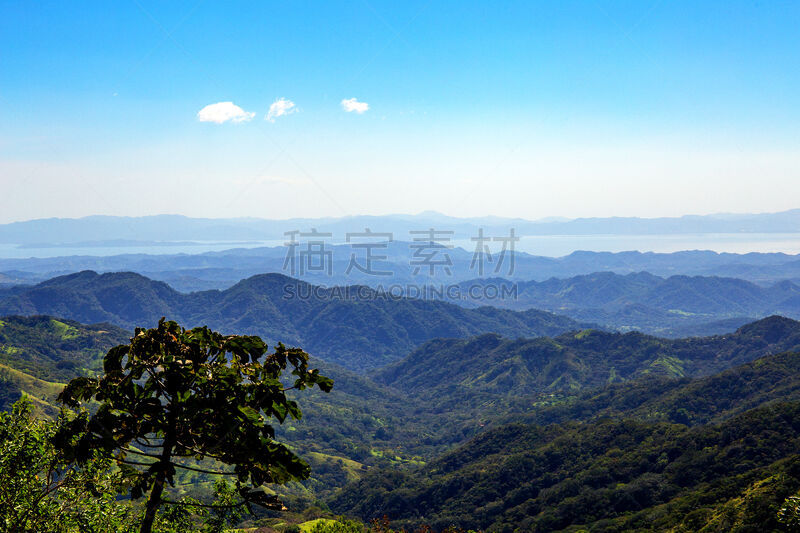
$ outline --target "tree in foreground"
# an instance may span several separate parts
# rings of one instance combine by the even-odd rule
[[[150,533],[159,507],[163,504],[181,505],[165,497],[166,484],[174,485],[174,478],[178,469],[233,477],[237,500],[226,505],[231,508],[255,504],[274,509],[283,507],[278,499],[264,492],[263,485],[306,479],[310,474],[309,466],[284,445],[274,439],[274,430],[269,422],[273,417],[281,424],[288,416],[299,420],[301,412],[297,404],[285,396],[289,389],[302,390],[315,385],[325,392],[331,391],[333,381],[308,368],[308,354],[299,349],[288,349],[279,344],[273,353],[267,354],[267,345],[256,336],[223,335],[204,327],[186,330],[174,322],[162,319],[155,329],[137,329],[131,343],[112,348],[104,358],[104,375],[96,379],[83,377],[71,380],[58,399],[72,407],[81,407],[81,412],[56,434],[55,443],[68,460],[84,463],[98,453],[114,459],[130,483],[132,499],[148,496],[140,532]],[[91,415],[80,405],[91,400],[97,401],[97,410]],[[292,376],[289,381],[280,379],[289,368]]]

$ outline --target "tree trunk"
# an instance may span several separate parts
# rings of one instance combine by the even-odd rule
[[[166,477],[167,469],[170,463],[171,453],[173,444],[168,437],[163,443],[163,450],[159,461],[160,467],[147,502],[145,515],[141,526],[140,533],[151,533],[154,521],[159,507],[162,501],[161,498],[164,488]]]

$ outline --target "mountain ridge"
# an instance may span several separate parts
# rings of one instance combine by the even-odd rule
[[[262,335],[271,345],[279,342],[300,346],[313,354],[352,369],[372,368],[403,356],[417,345],[431,338],[446,336],[466,336],[495,330],[508,335],[535,336],[582,328],[589,324],[538,310],[514,311],[487,307],[468,309],[447,302],[386,297],[355,290],[350,294],[342,294],[335,288],[324,288],[278,274],[263,274],[249,278],[224,291],[214,290],[186,294],[177,292],[166,284],[134,273],[98,273],[86,271],[52,279],[32,287],[15,290],[0,299],[0,314],[47,314],[61,316],[89,323],[108,322],[130,329],[141,326],[151,327],[164,315],[187,326],[206,325],[222,331]]]
[[[41,235],[49,235],[58,242],[69,242],[131,238],[160,241],[168,240],[259,239],[283,239],[285,231],[305,227],[315,227],[323,231],[353,230],[353,228],[370,227],[374,232],[392,230],[400,223],[407,232],[409,222],[425,227],[447,224],[458,232],[483,227],[508,229],[514,227],[522,234],[541,235],[641,234],[773,232],[792,233],[800,231],[800,208],[772,213],[685,215],[678,217],[586,217],[563,220],[528,220],[520,218],[486,217],[455,217],[429,211],[413,215],[404,214],[384,215],[355,215],[344,217],[298,218],[279,220],[250,217],[236,218],[196,218],[179,215],[158,215],[131,217],[96,215],[79,218],[58,218],[38,219],[0,224],[0,241],[21,244],[41,242]]]
[[[684,377],[702,377],[754,360],[761,356],[786,351],[800,351],[800,322],[774,315],[745,326],[730,334],[703,338],[665,339],[634,332],[622,334],[593,330],[565,333],[554,337],[507,339],[495,334],[486,334],[465,339],[434,339],[424,344],[404,358],[376,371],[372,376],[378,382],[433,401],[446,397],[455,403],[482,394],[522,395],[550,392],[564,392],[597,387],[647,376]]]

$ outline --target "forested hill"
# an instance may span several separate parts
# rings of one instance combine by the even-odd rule
[[[799,444],[796,425],[797,405],[782,403],[800,401],[800,354],[783,351],[800,346],[800,322],[772,316],[724,336],[674,341],[638,334],[611,334],[589,329],[544,339],[509,340],[492,334],[465,340],[435,340],[427,345],[461,344],[461,351],[428,353],[424,365],[407,370],[412,386],[393,383],[393,389],[322,361],[318,366],[337,382],[331,394],[310,393],[297,397],[306,416],[279,428],[279,435],[313,463],[314,479],[301,493],[285,493],[295,507],[326,499],[334,510],[367,518],[387,514],[399,525],[433,524],[439,529],[451,524],[503,530],[507,524],[524,524],[529,529],[545,531],[578,525],[635,528],[652,519],[662,529],[682,523],[685,530],[694,530],[726,513],[734,520],[774,519],[774,504],[800,488],[800,465],[793,455]],[[0,369],[0,400],[14,400],[24,391],[45,408],[62,386],[55,382],[73,375],[90,373],[107,347],[127,340],[129,333],[111,325],[85,326],[65,319],[10,317],[1,319],[2,344],[10,354],[36,354],[9,360],[9,369]],[[699,379],[674,378],[665,361],[675,368],[683,363],[684,375],[701,375],[745,361],[734,368]],[[754,499],[764,510],[739,517],[741,498]],[[29,361],[42,370],[37,377],[15,370]],[[462,348],[490,341],[497,343],[490,353]],[[638,369],[620,373],[606,386],[611,366]],[[572,377],[544,387],[560,371]],[[426,365],[439,373],[415,376]],[[452,380],[451,373],[463,373],[464,381]],[[511,356],[498,348],[516,346]],[[556,344],[567,351],[555,358]],[[508,381],[494,379],[509,370]],[[550,356],[548,364],[531,364]],[[462,443],[452,454],[439,455]],[[756,355],[783,352],[753,360]]]
[[[800,402],[774,404],[751,410],[717,425],[690,427],[662,422],[654,423],[637,420],[602,419],[591,423],[572,422],[547,426],[515,424],[489,430],[452,452],[412,472],[374,471],[330,499],[332,510],[366,518],[391,515],[398,525],[412,526],[427,523],[439,530],[450,525],[492,531],[633,531],[777,531],[776,514],[781,503],[800,488]]]
[[[130,329],[139,326],[153,327],[163,315],[188,327],[206,325],[223,332],[260,335],[268,342],[299,346],[313,354],[351,369],[374,368],[398,359],[425,341],[439,337],[463,337],[492,331],[508,337],[552,335],[586,326],[566,317],[536,310],[514,311],[487,307],[468,309],[447,302],[390,297],[367,288],[322,288],[278,274],[265,274],[249,278],[224,291],[208,291],[185,294],[177,292],[167,285],[133,273],[99,273],[85,271],[51,279],[29,288],[15,289],[0,299],[0,314],[36,315],[43,314],[61,316],[87,323],[108,322]]]
[[[593,330],[566,333],[552,338],[521,339],[511,340],[491,333],[468,339],[439,339],[428,342],[405,358],[378,371],[375,376],[376,380],[408,393],[434,398],[474,396],[478,392],[507,395],[576,390],[582,388],[595,387],[646,376],[705,376],[755,359],[764,355],[790,350],[800,350],[800,322],[776,316],[744,326],[732,334],[702,338],[666,339],[635,333],[620,334]]]
[[[463,282],[460,295],[474,295],[478,298],[459,300],[462,305],[481,305],[487,303],[496,306],[513,309],[537,308],[565,314],[577,320],[586,320],[605,325],[613,329],[637,329],[653,334],[675,337],[686,336],[685,332],[693,328],[702,331],[705,324],[709,333],[715,332],[716,323],[723,320],[736,321],[741,325],[758,318],[776,314],[800,319],[800,286],[787,280],[764,286],[740,279],[727,277],[675,275],[665,278],[642,272],[621,275],[611,272],[596,272],[591,274],[565,278],[552,278],[546,281],[512,281],[504,279],[479,279]],[[485,292],[468,288],[483,284],[516,288],[513,297],[497,298],[487,301],[479,299]]]
[[[603,309],[610,311],[620,310],[629,305],[645,305],[659,311],[679,310],[684,313],[711,315],[733,315],[744,316],[762,314],[766,312],[788,312],[800,313],[800,286],[787,280],[764,286],[737,278],[710,276],[692,276],[676,275],[665,278],[642,272],[621,275],[611,272],[597,272],[592,274],[563,278],[552,278],[546,281],[516,281],[517,289],[516,302],[509,299],[506,303],[521,306],[535,305],[542,308]],[[480,283],[509,284],[513,282],[503,279],[467,280],[464,285]]]
[[[33,399],[39,410],[51,415],[57,415],[56,397],[63,387],[63,383],[79,375],[91,375],[102,367],[102,358],[111,347],[128,342],[130,333],[110,324],[84,325],[71,320],[40,316],[27,317],[9,316],[0,318],[0,410],[7,409],[24,394]]]
[[[51,381],[63,381],[79,375],[86,375],[101,367],[102,358],[111,347],[128,342],[131,336],[129,332],[110,324],[85,325],[71,320],[59,319],[48,316],[7,316],[0,318],[0,363],[31,375],[39,379]]]
[[[633,417],[641,420],[662,421],[692,425],[720,422],[745,411],[774,401],[800,401],[800,352],[784,352],[762,357],[753,361],[710,376],[696,379],[675,379],[654,376],[580,392],[576,396],[562,398],[549,406],[543,406],[523,414],[510,415],[505,421],[521,421],[543,425],[569,421],[608,418]]]
[[[777,531],[776,513],[786,498],[798,492],[800,485],[800,353],[786,352],[767,356],[708,377],[696,379],[651,376],[578,393],[575,398],[554,396],[550,407],[532,403],[529,413],[502,417],[497,425],[426,465],[407,470],[375,469],[328,499],[332,510],[367,519],[388,514],[398,526],[415,527],[426,522],[440,529],[450,525],[493,531]],[[744,327],[741,336],[777,346],[783,337],[796,334],[796,322],[772,318]]]

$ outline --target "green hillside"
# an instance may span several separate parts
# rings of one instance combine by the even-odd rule
[[[673,377],[669,372],[652,372],[651,360],[660,355],[650,347],[661,347],[680,342],[639,335],[622,335],[593,332],[567,336],[579,345],[593,339],[585,368],[595,368],[601,377],[595,379],[588,370],[573,387],[547,389],[536,386],[547,375],[536,367],[511,387],[481,387],[476,379],[447,381],[449,377],[469,376],[469,369],[475,368],[487,373],[511,369],[507,358],[492,359],[491,352],[461,350],[439,360],[432,354],[408,372],[416,386],[404,388],[399,380],[388,387],[324,362],[316,362],[325,374],[335,379],[334,391],[327,395],[312,393],[299,398],[305,414],[303,421],[279,428],[279,435],[301,450],[354,459],[366,468],[400,472],[431,460],[490,427],[512,421],[545,424],[610,417],[624,417],[694,425],[723,420],[764,403],[785,400],[800,400],[800,355],[780,351],[796,345],[798,323],[777,317],[751,324],[730,336],[687,340],[678,352],[689,361],[704,361],[714,368],[725,368],[722,373],[695,379]],[[617,353],[630,358],[633,367],[648,371],[619,376],[620,381],[607,385],[603,355]],[[495,336],[484,336],[466,341],[454,340],[432,341],[432,345],[486,346],[478,341],[488,339],[498,346],[524,344],[549,346],[555,339],[509,341]],[[322,472],[315,490],[325,496],[346,477],[344,470]],[[771,352],[780,352],[728,369],[731,362]],[[631,349],[625,344],[629,339],[636,341]],[[439,382],[429,376],[442,376]],[[607,339],[608,348],[599,342]]]
[[[441,404],[447,398],[457,401],[467,398],[474,401],[475,395],[513,396],[548,392],[559,393],[597,387],[643,377],[660,376],[673,378],[706,376],[755,359],[764,355],[800,349],[800,322],[780,317],[771,317],[743,327],[732,334],[702,338],[666,339],[635,333],[622,334],[591,330],[564,334],[551,338],[509,340],[497,335],[485,335],[468,339],[439,339],[430,341],[402,360],[386,367],[375,374],[375,380],[407,393],[428,398]]]
[[[79,375],[86,375],[98,369],[104,354],[112,347],[128,341],[131,334],[122,329],[108,324],[85,325],[71,320],[58,319],[47,316],[35,316],[29,317],[11,316],[0,318],[0,363],[24,372],[38,378],[50,381],[64,381]]]
[[[693,425],[722,421],[746,410],[774,401],[800,401],[800,353],[788,352],[763,357],[751,362],[708,377],[694,379],[645,378],[582,392],[571,396],[563,395],[552,405],[529,410],[525,415],[511,415],[510,419],[545,425],[573,420],[589,420],[593,418],[631,416],[644,420],[665,421]]]
[[[715,521],[719,528],[722,513],[737,515],[742,531],[769,531],[777,528],[776,513],[783,500],[800,488],[800,402],[756,408],[720,424],[690,428],[676,424],[607,419],[589,423],[572,422],[548,426],[513,424],[491,430],[422,468],[406,472],[374,472],[337,494],[330,502],[332,509],[367,519],[387,514],[399,525],[411,526],[428,523],[439,529],[451,525],[493,531],[599,531],[664,530],[697,531]],[[723,522],[721,530],[730,530],[730,522]]]
[[[58,383],[42,380],[0,363],[0,410],[7,410],[23,395],[31,399],[36,409],[45,416],[52,417],[58,413],[58,406],[57,397],[66,383]]]
[[[6,409],[24,393],[48,414],[56,413],[55,399],[66,381],[80,375],[90,375],[101,367],[102,357],[111,347],[127,342],[130,335],[120,328],[106,324],[89,326],[72,321],[44,316],[23,317],[12,316],[0,318],[0,409]]]
[[[511,340],[492,334],[465,339],[435,339],[399,362],[376,372],[377,381],[317,358],[311,363],[336,381],[330,395],[314,391],[292,392],[305,416],[276,428],[276,435],[309,461],[314,471],[311,480],[275,489],[292,510],[330,507],[335,512],[367,519],[388,514],[398,525],[415,526],[426,522],[440,528],[455,522],[461,526],[502,530],[511,524],[525,524],[528,529],[546,531],[564,528],[597,530],[636,529],[650,516],[665,529],[738,520],[745,529],[759,513],[748,510],[755,498],[770,510],[790,492],[799,489],[791,447],[800,444],[794,422],[781,426],[800,411],[800,353],[800,324],[777,316],[746,325],[731,335],[673,340],[633,333],[621,334],[587,330],[545,338]],[[96,369],[99,353],[127,339],[128,334],[114,326],[91,326],[49,317],[3,318],[1,330],[14,357],[0,367],[0,393],[4,408],[23,394],[32,398],[41,414],[55,414],[55,397],[68,377]],[[176,495],[202,495],[211,487],[208,475],[196,473],[181,477]],[[701,481],[706,469],[716,477]],[[24,371],[38,367],[39,376]]]

